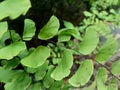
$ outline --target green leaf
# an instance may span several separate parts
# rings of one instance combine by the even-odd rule
[[[22,39],[21,39],[18,33],[15,32],[15,30],[7,30],[8,31],[3,34],[3,36],[1,37],[1,39],[0,39],[1,48],[7,45],[9,45],[10,43],[16,42]],[[5,43],[7,40],[10,40],[10,42],[7,44]],[[11,36],[10,35],[11,34]],[[13,39],[11,40],[11,39]],[[12,41],[14,41],[12,42]],[[12,36],[12,37],[11,37]]]
[[[74,25],[70,22],[66,21],[62,21],[64,22],[64,26],[67,28],[72,29],[74,28]]]
[[[50,76],[52,72],[54,67],[53,66],[49,66],[48,70],[44,78],[43,83],[44,87],[48,88],[50,87],[54,84],[54,80],[55,79],[51,78],[51,76]]]
[[[115,78],[113,78],[110,82],[108,86],[108,90],[118,90],[118,80]]]
[[[93,81],[91,85],[87,87],[80,89],[81,90],[96,90],[96,81]]]
[[[97,84],[97,90],[107,90],[107,85],[106,87],[105,82],[107,79],[107,70],[104,68],[100,68],[102,69],[99,69],[96,80]]]
[[[17,67],[20,63],[20,61],[18,57],[15,57],[11,60],[2,60],[1,62],[1,66],[2,64],[4,68],[7,69],[13,69]]]
[[[65,51],[64,49],[63,56],[61,62],[60,61],[58,65],[51,74],[51,77],[55,79],[56,80],[61,80],[70,74],[70,69],[72,66],[73,62],[73,58],[72,51],[67,49]]]
[[[41,84],[39,83],[35,83],[31,84],[29,88],[26,90],[43,90],[41,88]]]
[[[5,41],[10,38],[10,36],[8,32],[9,31],[5,32],[1,38],[0,39],[0,48],[4,48],[2,47],[6,46]]]
[[[92,13],[88,12],[89,11],[85,11],[83,12],[85,16],[90,17],[92,16]]]
[[[29,55],[29,51],[26,49],[22,51],[17,55],[17,56],[21,58],[22,59],[27,56]]]
[[[0,49],[0,59],[9,59],[7,60],[11,59],[15,56],[19,54],[20,52],[21,51],[27,48],[26,47],[26,46],[24,42],[17,42],[13,43],[7,46]]]
[[[36,68],[44,64],[46,60],[50,55],[50,49],[44,46],[40,46],[38,47],[29,55],[21,60],[21,63],[26,66],[34,68]]]
[[[52,61],[53,64],[58,64],[61,60],[61,58],[53,58]]]
[[[22,51],[18,54],[18,58],[19,57],[22,59],[32,53],[35,49],[36,48],[32,47],[28,50],[26,49]]]
[[[63,86],[61,85],[65,82],[62,80],[61,81],[57,81],[51,86],[49,90],[61,90],[59,89]]]
[[[96,61],[100,63],[103,63],[110,59],[115,53],[116,52],[118,48],[118,44],[117,40],[116,40],[113,38],[109,38],[105,44],[104,45],[104,46],[100,48],[100,49],[96,55]]]
[[[37,72],[37,69],[35,68],[27,67],[26,70],[29,74],[30,73],[35,74],[33,73]]]
[[[59,31],[58,36],[58,42],[62,42],[69,41],[71,37],[72,36],[80,40],[81,39],[79,31],[75,29],[63,29]]]
[[[14,71],[16,72],[12,81],[5,84],[5,90],[16,90],[14,89],[21,90],[26,90],[28,86],[29,86],[31,82],[31,77],[30,79],[29,75],[22,71]]]
[[[79,48],[79,52],[85,55],[89,54],[93,51],[94,51],[97,46],[98,42],[99,42],[99,38],[97,33],[94,29],[88,28],[87,29],[85,35],[82,42],[80,44]]]
[[[8,27],[7,22],[0,22],[0,40],[1,38],[5,32],[7,32]]]
[[[56,18],[58,17],[52,16],[45,26],[41,29],[38,35],[38,38],[42,40],[45,40],[53,38],[57,33],[60,25],[59,24],[59,20]]]
[[[0,82],[2,82],[6,83],[11,81],[14,76],[14,72],[11,70],[6,69],[2,67],[0,67]]]
[[[97,23],[89,26],[88,29],[92,30],[90,29],[92,29],[96,31],[96,33],[97,31],[100,37],[101,35],[106,37],[107,39],[107,36],[111,35],[111,31],[109,25],[106,24],[101,21],[100,21]],[[91,22],[91,21],[90,20],[90,22]],[[96,30],[96,28],[97,28],[97,29]]]
[[[46,62],[41,66],[39,67],[35,74],[35,80],[38,81],[43,79],[45,75],[48,68],[48,62]]]
[[[64,34],[60,34],[59,36],[58,34],[58,42],[65,42],[70,40],[71,38],[71,36],[69,35]]]
[[[24,40],[28,40],[28,41],[32,39],[32,38],[35,34],[35,30],[36,30],[35,24],[32,20],[28,19],[25,19],[24,24],[25,24],[24,28],[23,37]]]
[[[85,89],[87,90],[96,90],[96,82],[95,81],[87,88]]]
[[[77,36],[75,35],[80,36],[80,34],[78,30],[76,29],[61,29],[58,33],[58,35],[64,34],[68,35]]]
[[[120,64],[120,60],[119,60],[115,62],[114,62],[111,69],[112,74],[116,75],[120,75],[120,69],[119,68]]]
[[[77,71],[76,72],[69,80],[69,82],[72,86],[77,87],[84,85],[89,81],[93,73],[93,68],[94,70],[92,60],[86,59],[88,60],[84,60],[81,64]]]
[[[35,74],[35,76],[36,80],[40,78],[43,78],[46,73],[46,71],[48,67],[48,62],[46,61],[43,65],[37,68],[33,68],[29,67],[26,68],[26,71],[29,73]],[[36,76],[36,74],[37,74],[37,75]]]
[[[63,86],[62,90],[70,90],[71,86],[69,83],[65,83]]]
[[[12,38],[12,41],[15,42],[21,40],[21,38],[18,33],[15,32],[15,30],[11,30],[7,32],[8,33],[10,38]],[[11,36],[10,36],[10,33],[11,33]],[[11,36],[13,36],[11,37]]]
[[[0,4],[0,12],[2,12],[0,15],[0,20],[7,17],[10,17],[10,19],[14,19],[20,16],[21,15],[25,15],[29,8],[31,7],[30,0],[12,0],[12,3],[11,0],[4,0],[6,1],[2,1]]]

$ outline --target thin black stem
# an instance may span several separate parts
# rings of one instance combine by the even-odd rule
[[[98,64],[105,68],[106,68],[110,75],[114,77],[120,81],[120,78],[113,74],[109,68],[107,66],[96,61]]]

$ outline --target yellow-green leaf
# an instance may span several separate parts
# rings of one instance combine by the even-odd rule
[[[96,61],[100,62],[98,63],[103,63],[110,59],[115,53],[116,52],[118,48],[118,44],[117,40],[113,39],[115,38],[111,38],[109,39],[108,39],[106,43],[105,42],[104,46],[102,46],[96,55]]]
[[[0,20],[4,18],[9,17],[12,19],[14,19],[20,16],[21,15],[25,15],[28,10],[31,6],[30,0],[11,0],[13,1],[9,0],[5,0],[1,2],[0,3],[0,13],[1,11],[0,16]]]
[[[111,68],[111,72],[115,75],[120,75],[120,68],[119,70],[120,64],[120,60],[119,60],[115,62],[114,62]]]
[[[56,16],[52,16],[45,26],[41,29],[38,35],[38,38],[42,40],[46,40],[54,37],[57,33],[60,25],[59,26],[59,21]]]
[[[7,32],[8,27],[7,22],[0,22],[0,39],[2,37],[5,32]]]
[[[55,79],[51,78],[51,76],[50,76],[53,70],[54,66],[50,65],[52,66],[49,66],[48,70],[43,80],[43,83],[46,88],[52,87],[50,86],[54,84],[54,80]]]
[[[86,84],[90,79],[93,73],[93,68],[94,70],[92,60],[87,60],[89,59],[83,61],[78,69],[74,75],[69,79],[69,83],[73,86],[78,87]]]
[[[6,69],[2,67],[0,67],[0,82],[2,82],[6,83],[11,81],[13,76],[14,76],[14,72],[11,70]]]
[[[35,35],[35,31],[36,29],[35,24],[32,20],[28,19],[25,19],[24,24],[25,24],[24,28],[23,37],[24,40],[31,40],[34,35]]]
[[[38,81],[37,83],[34,83],[30,85],[27,89],[28,90],[43,90],[41,89],[41,85]]]
[[[118,90],[118,80],[116,78],[112,78],[114,79],[111,79],[108,85],[108,90]]]
[[[61,80],[70,74],[70,69],[72,66],[73,62],[73,58],[72,51],[67,49],[63,52],[63,56],[61,60],[61,61],[51,74],[52,75],[50,76],[56,80]]]
[[[29,75],[23,71],[22,70],[18,70],[17,72],[17,69],[14,73],[14,76],[13,76],[11,81],[6,83],[4,87],[5,87],[5,90],[17,90],[15,89],[20,90],[26,90],[27,88],[30,84],[32,80],[31,79]]]
[[[48,47],[42,46],[37,47],[30,55],[29,55],[21,60],[21,63],[26,66],[34,68],[36,68],[44,64],[46,60],[50,55],[50,49]]]
[[[104,68],[100,68],[98,72],[96,80],[97,84],[97,90],[107,90],[107,85],[106,87],[105,82],[107,79],[107,70]]]
[[[98,42],[99,42],[99,38],[97,33],[94,29],[88,28],[87,29],[85,35],[83,38],[83,40],[80,44],[79,48],[79,52],[85,55],[89,54],[93,51],[94,51],[97,46]]]
[[[14,43],[13,43],[0,49],[0,59],[8,59],[8,60],[13,58],[15,56],[19,54],[20,52],[21,51],[25,49],[26,49],[26,47],[25,42],[16,42]]]

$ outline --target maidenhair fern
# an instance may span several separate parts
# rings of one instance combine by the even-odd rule
[[[114,61],[110,67],[106,66],[106,63],[109,62],[111,57],[117,52],[118,48],[118,43],[112,34],[110,28],[110,23],[114,24],[119,25],[118,19],[119,14],[113,11],[115,10],[109,9],[110,13],[107,13],[106,8],[117,4],[118,0],[114,1],[108,0],[109,3],[106,3],[106,0],[96,0],[98,1],[91,0],[90,3],[92,6],[90,12],[86,11],[84,13],[85,17],[79,26],[75,26],[71,23],[67,21],[64,21],[64,28],[60,28],[60,20],[54,15],[50,18],[48,22],[38,31],[36,31],[36,24],[33,20],[24,18],[24,25],[23,32],[21,36],[14,30],[10,30],[8,22],[4,18],[8,17],[12,20],[16,19],[21,15],[25,15],[31,6],[30,0],[14,0],[12,1],[8,0],[0,2],[0,13],[1,11],[0,18],[0,33],[0,64],[1,62],[0,71],[0,82],[5,84],[4,86],[5,90],[15,90],[13,89],[22,90],[66,90],[76,88],[80,88],[80,90],[96,90],[96,86],[98,90],[117,90],[118,87],[117,82],[119,79],[118,77],[120,74],[119,66],[120,64],[119,60]],[[34,47],[28,47],[27,43],[31,41],[31,40],[35,38],[38,43],[43,41],[49,43],[45,44],[41,43]],[[105,42],[101,41],[101,37],[104,37],[106,39]],[[54,39],[57,40],[54,43]],[[101,6],[103,4],[106,6]],[[104,11],[101,11],[101,7],[102,9]],[[100,14],[98,14],[99,12],[100,10]],[[115,20],[112,19],[115,18]],[[38,34],[35,33],[38,32]]]

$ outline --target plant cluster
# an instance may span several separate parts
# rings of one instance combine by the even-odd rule
[[[64,21],[64,28],[60,28],[60,23],[58,18],[54,15],[52,15],[48,22],[39,30],[37,37],[35,36],[36,30],[35,22],[29,18],[25,18],[24,22],[24,26],[22,35],[20,35],[14,30],[10,30],[7,20],[3,19],[8,17],[12,20],[16,19],[21,15],[25,15],[30,8],[31,4],[30,0],[6,0],[1,2],[0,3],[0,12],[2,12],[0,15],[0,74],[0,81],[4,86],[4,90],[64,90],[70,90],[76,87],[78,87],[82,90],[118,90],[118,84],[120,72],[119,65],[120,67],[120,59],[116,60],[111,64],[110,58],[117,52],[118,48],[118,44],[117,40],[113,35],[110,30],[110,26],[120,26],[120,14],[115,11],[112,6],[119,4],[119,0],[99,0],[93,1],[95,0],[90,0],[89,3],[91,7],[89,11],[84,11],[84,15],[85,17],[79,26],[75,26],[71,23],[67,21]],[[28,47],[26,43],[33,39],[33,38],[42,41],[46,41],[50,42],[46,45],[42,44],[35,47]],[[51,40],[57,38],[57,43]],[[70,4],[73,0],[68,0]],[[111,65],[107,65],[108,62]]]

